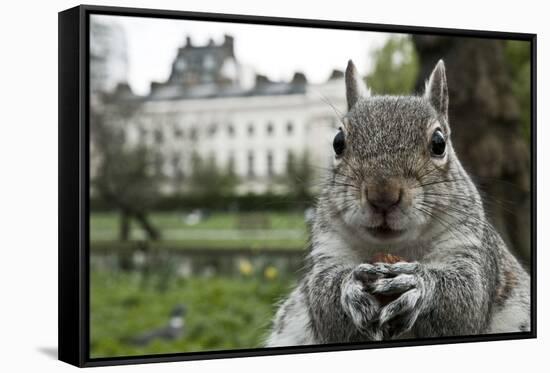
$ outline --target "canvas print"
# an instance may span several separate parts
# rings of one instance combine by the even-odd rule
[[[526,332],[531,331],[531,45],[528,41],[204,21],[147,17],[91,14],[89,28],[89,200],[90,358],[273,348]]]

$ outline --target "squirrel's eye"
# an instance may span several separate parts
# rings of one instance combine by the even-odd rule
[[[433,132],[431,142],[431,152],[432,156],[438,157],[442,157],[445,153],[446,145],[446,141],[441,129],[438,128]]]
[[[345,148],[345,139],[343,131],[340,128],[339,131],[336,135],[333,141],[333,146],[336,156],[341,156]]]

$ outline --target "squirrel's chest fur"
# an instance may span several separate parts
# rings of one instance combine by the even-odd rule
[[[418,241],[406,244],[394,245],[370,245],[366,244],[360,245],[352,239],[342,237],[335,232],[317,232],[313,234],[311,251],[310,255],[313,259],[318,256],[336,262],[333,264],[359,264],[367,262],[375,255],[381,253],[385,253],[395,255],[403,258],[407,261],[416,261],[421,262],[434,253],[437,247],[429,242]],[[447,246],[455,244],[450,237],[445,246]]]

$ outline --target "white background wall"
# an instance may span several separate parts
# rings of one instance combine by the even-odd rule
[[[54,359],[57,337],[57,11],[76,5],[75,1],[40,2],[12,1],[3,3],[0,24],[1,65],[0,70],[1,119],[0,153],[0,370],[4,372],[33,371],[70,371],[75,369]],[[274,372],[289,371],[344,372],[348,369],[361,372],[489,372],[544,371],[548,366],[547,352],[550,347],[548,297],[550,286],[549,274],[545,269],[549,259],[546,248],[550,242],[546,218],[542,212],[550,210],[550,197],[544,192],[548,190],[549,167],[540,166],[538,172],[539,199],[538,208],[539,230],[538,238],[539,268],[539,338],[535,340],[452,345],[270,357],[118,367],[108,368],[108,371],[143,372],[183,371],[188,372]],[[451,2],[394,0],[390,2],[344,0],[306,3],[292,0],[265,1],[241,0],[133,1],[100,1],[95,4],[153,7],[187,10],[402,24],[534,32],[539,34],[538,83],[539,165],[550,163],[549,135],[545,125],[549,120],[549,103],[550,30],[544,1],[503,1],[485,2],[465,0]]]

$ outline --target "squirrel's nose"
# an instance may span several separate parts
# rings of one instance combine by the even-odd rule
[[[370,205],[375,211],[380,212],[386,212],[392,207],[399,204],[401,200],[402,194],[402,190],[400,186],[385,183],[381,185],[371,186],[367,186],[366,191],[366,199]]]

